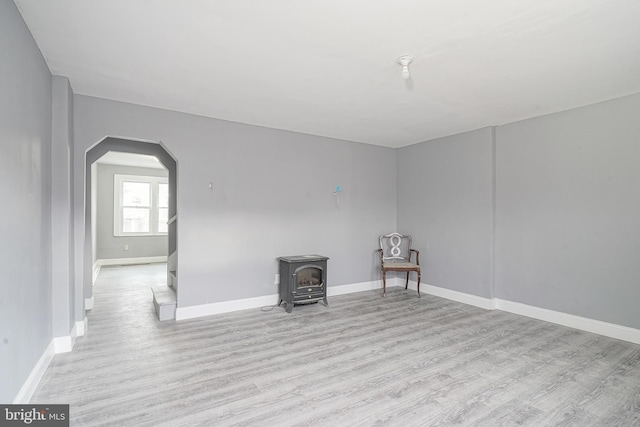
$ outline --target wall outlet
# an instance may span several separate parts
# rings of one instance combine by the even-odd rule
[[[274,284],[278,285],[280,282],[280,274],[275,274],[275,277]]]
[[[124,245],[124,250],[127,251],[129,250],[129,245],[127,244]]]

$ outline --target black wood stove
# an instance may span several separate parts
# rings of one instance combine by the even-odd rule
[[[321,300],[328,306],[327,297],[326,281],[327,273],[326,274],[328,257],[317,255],[297,255],[295,256],[279,257],[279,272],[280,276],[279,291],[279,299],[278,307],[285,301],[287,313],[291,313],[294,304],[301,304],[317,302]]]

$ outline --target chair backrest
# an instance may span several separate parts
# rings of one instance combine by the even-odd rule
[[[411,253],[410,248],[411,250],[412,239],[410,235],[405,235],[397,233],[392,233],[390,234],[379,236],[379,244],[382,251],[382,257],[383,261],[399,261],[410,262]]]

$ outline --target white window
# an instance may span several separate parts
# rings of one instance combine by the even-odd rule
[[[114,236],[136,236],[159,235],[167,234],[168,228],[167,224],[168,218],[168,183],[166,177],[159,177],[124,175],[114,174]]]

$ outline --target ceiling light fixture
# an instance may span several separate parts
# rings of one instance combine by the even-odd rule
[[[411,77],[409,69],[409,64],[411,64],[414,58],[414,57],[409,55],[405,55],[398,58],[397,61],[402,67],[401,75],[403,79],[407,80]]]

